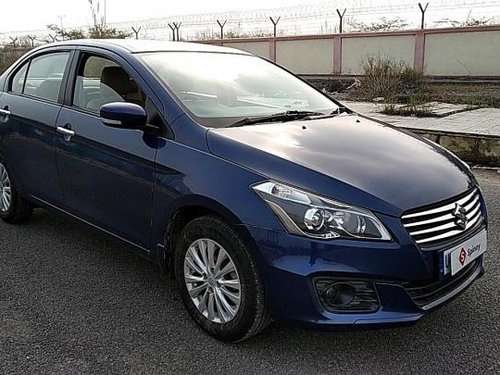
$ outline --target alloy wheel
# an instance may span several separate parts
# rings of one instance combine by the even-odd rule
[[[218,243],[210,239],[199,239],[190,245],[184,259],[184,278],[186,286],[192,301],[202,315],[210,321],[216,323],[226,323],[234,319],[238,312],[241,300],[241,282],[235,264],[225,249]]]
[[[6,169],[4,165],[0,162],[0,212],[7,212],[11,206],[12,196],[11,183]]]

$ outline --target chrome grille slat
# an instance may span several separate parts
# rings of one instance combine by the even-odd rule
[[[451,203],[447,203],[442,206],[415,212],[408,214],[402,216],[402,221],[404,226],[417,244],[422,245],[429,245],[435,242],[460,236],[481,222],[483,218],[482,214],[480,196],[478,188],[459,199]],[[457,218],[453,213],[457,204],[464,208],[467,219],[467,223],[464,229],[457,224]]]
[[[405,223],[405,227],[410,228],[408,227],[420,226],[422,225],[435,223],[454,220],[456,218],[450,213],[445,214],[445,215],[421,221],[418,221]],[[479,196],[477,196],[466,206],[464,206],[466,210],[468,213],[472,210],[473,210],[477,209],[479,201]],[[405,217],[402,218],[405,219]]]
[[[456,235],[465,233],[468,229],[472,228],[477,223],[480,218],[482,219],[482,215],[479,213],[474,219],[469,222],[465,230],[463,230],[459,229],[447,232],[444,234],[433,237],[428,238],[421,240],[415,241],[419,244],[422,244],[431,242],[447,238],[456,236]]]
[[[407,219],[415,217],[423,216],[441,212],[445,211],[453,210],[456,204],[462,205],[468,201],[472,196],[477,193],[477,189],[476,189],[466,196],[455,202],[436,208],[428,210],[415,213],[409,214],[403,216],[403,219]]]
[[[428,229],[418,231],[414,232],[410,232],[410,235],[414,236],[439,231],[456,227],[456,225],[454,221],[442,225]],[[470,213],[470,217],[474,218],[476,214],[479,211],[480,207],[479,205],[471,212]]]

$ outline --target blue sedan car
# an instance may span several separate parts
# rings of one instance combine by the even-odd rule
[[[0,77],[0,217],[9,224],[27,221],[35,207],[49,208],[71,216],[135,246],[138,252],[174,275],[184,304],[194,321],[212,336],[227,341],[241,341],[263,330],[271,319],[303,327],[325,329],[349,326],[375,326],[411,323],[455,297],[482,276],[488,218],[479,185],[466,164],[441,147],[425,139],[355,113],[287,71],[267,61],[238,50],[205,45],[124,40],[120,41],[73,41],[42,46],[24,56]]]

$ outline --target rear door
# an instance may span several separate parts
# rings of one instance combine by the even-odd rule
[[[54,143],[56,119],[61,109],[66,77],[72,52],[71,50],[63,49],[37,54],[23,62],[8,78],[6,90],[0,98],[0,150],[6,163],[11,167],[12,172],[23,190],[28,195],[56,205],[61,196],[56,167]]]
[[[107,127],[102,122],[99,115],[100,107],[107,103],[121,101],[133,102],[145,108],[151,121],[153,121],[157,107],[146,92],[144,82],[124,60],[110,52],[96,49],[80,51],[74,63],[65,104],[57,121],[57,127],[60,133],[56,140],[57,160],[60,183],[64,192],[65,207],[69,212],[145,249],[150,248],[151,220],[157,137],[138,130],[126,130]]]

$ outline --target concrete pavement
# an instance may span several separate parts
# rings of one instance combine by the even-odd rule
[[[407,129],[424,136],[446,147],[470,164],[494,167],[500,167],[500,108],[483,108],[456,113],[443,117],[427,117],[393,116],[380,113],[383,108],[383,104],[364,102],[342,101],[348,107],[361,114]]]
[[[406,128],[421,130],[430,130],[453,133],[487,136],[500,137],[500,108],[483,108],[455,113],[445,117],[425,117],[397,116],[387,115],[380,113],[384,105],[375,103],[365,102],[343,101],[348,107],[358,112],[389,123]]]

